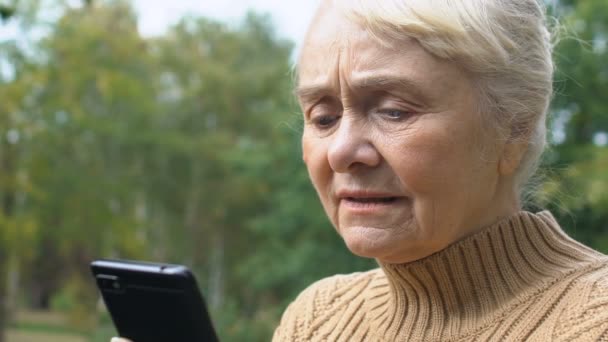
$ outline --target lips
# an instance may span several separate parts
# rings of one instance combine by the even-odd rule
[[[340,207],[348,213],[356,215],[363,215],[367,216],[370,215],[374,216],[381,215],[385,215],[388,211],[400,208],[404,202],[405,197],[390,195],[371,195],[367,193],[365,194],[346,196],[339,198],[340,202]]]
[[[336,193],[339,200],[344,206],[350,210],[354,210],[358,212],[362,211],[369,212],[367,211],[384,210],[400,202],[407,197],[392,192],[382,191],[362,190],[344,189]]]
[[[352,202],[366,204],[370,204],[377,203],[381,204],[383,203],[387,204],[395,202],[398,198],[399,197],[367,197],[363,198],[351,197],[347,197],[343,199]]]
[[[398,198],[405,197],[404,195],[390,191],[374,190],[367,190],[345,189],[341,189],[335,193],[338,198],[343,199],[350,199],[360,201],[364,201],[368,200],[373,201],[394,199]]]

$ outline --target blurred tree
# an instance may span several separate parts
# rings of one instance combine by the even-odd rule
[[[63,279],[70,279],[80,284],[88,284],[88,263],[97,256],[110,253],[133,257],[142,256],[144,243],[139,237],[143,228],[134,215],[140,164],[139,137],[132,135],[133,130],[145,132],[154,113],[154,68],[148,57],[146,43],[138,34],[134,12],[126,2],[116,1],[107,5],[66,10],[50,35],[41,44],[44,53],[45,67],[41,72],[43,81],[34,92],[36,107],[31,109],[45,129],[38,135],[32,151],[37,157],[30,161],[29,169],[33,180],[43,191],[31,200],[31,205],[44,228],[38,236],[39,250],[30,273],[30,292],[37,294],[35,306],[48,307],[52,295],[65,283]],[[76,288],[89,300],[82,309],[91,312],[95,296],[93,288]],[[87,317],[78,313],[77,318]]]
[[[2,21],[6,21],[11,18],[14,14],[15,10],[14,8],[7,5],[1,4],[0,5],[0,18]]]
[[[563,14],[561,21],[562,37],[554,52],[557,65],[556,84],[556,93],[553,105],[552,135],[555,145],[552,152],[548,154],[548,166],[555,171],[554,177],[545,183],[540,195],[545,197],[544,206],[551,209],[574,237],[603,252],[608,252],[608,219],[606,183],[606,168],[608,128],[608,106],[604,94],[608,94],[608,10],[608,2],[599,0],[577,1],[560,1],[565,6],[559,13]]]
[[[224,301],[226,287],[235,285],[233,273],[226,271],[243,257],[243,252],[250,249],[249,237],[242,230],[245,221],[261,208],[259,199],[267,187],[263,178],[251,178],[251,168],[261,159],[270,158],[263,147],[276,141],[277,126],[288,107],[289,93],[289,57],[292,44],[276,39],[266,17],[250,14],[236,30],[230,29],[225,25],[203,19],[186,18],[170,31],[167,36],[157,41],[157,55],[160,65],[161,86],[160,93],[162,112],[167,114],[161,119],[166,130],[179,132],[180,136],[190,141],[193,148],[188,151],[157,154],[158,158],[169,158],[172,162],[166,163],[161,177],[148,187],[164,190],[153,194],[162,208],[172,208],[184,218],[173,230],[174,245],[179,246],[179,259],[188,260],[191,265],[206,275],[205,288],[211,306],[217,310]],[[179,225],[186,229],[180,234],[174,233]],[[179,179],[186,183],[175,183]]]
[[[36,232],[36,217],[30,216],[25,207],[25,199],[33,189],[23,162],[27,158],[29,146],[29,133],[36,127],[24,117],[23,108],[28,89],[37,81],[32,74],[36,67],[17,40],[3,37],[0,41],[0,233],[0,342],[4,339],[4,329],[16,304],[15,295],[19,285],[20,271],[20,262],[32,256],[30,247]],[[2,18],[0,24],[19,11],[19,16],[13,18],[12,24],[19,26],[23,30],[27,30],[30,24],[28,20],[37,13],[37,3],[34,1],[24,5],[16,0],[3,2],[0,10]]]
[[[196,17],[185,19],[165,36],[155,40],[145,41],[138,35],[134,16],[128,4],[121,1],[111,1],[92,6],[65,10],[48,37],[39,44],[38,65],[28,74],[37,81],[23,86],[25,93],[12,97],[22,102],[18,110],[21,120],[36,124],[23,167],[37,190],[27,197],[25,206],[41,228],[35,236],[36,247],[23,279],[32,306],[47,308],[54,294],[67,292],[80,301],[72,311],[81,320],[91,314],[94,295],[93,282],[85,289],[88,277],[87,262],[99,256],[140,258],[187,263],[200,273],[211,305],[219,311],[229,288],[233,298],[241,298],[243,289],[232,269],[242,261],[244,251],[257,253],[242,229],[248,218],[264,208],[258,198],[268,191],[267,180],[252,177],[251,168],[272,156],[271,144],[278,142],[276,129],[288,106],[290,89],[289,64],[291,44],[276,38],[267,17],[250,14],[237,29]]]
[[[567,121],[565,141],[566,145],[579,144],[591,144],[596,134],[603,132],[608,132],[608,118],[606,114],[608,107],[603,95],[608,93],[608,40],[608,2],[595,0],[577,2],[572,9],[563,19],[565,34],[556,49],[556,58],[558,73],[556,83],[557,94],[554,103],[555,108],[559,109],[556,113],[560,118],[562,122]]]
[[[154,83],[146,59],[146,43],[139,37],[135,18],[129,6],[123,2],[114,2],[98,8],[67,9],[47,39],[34,46],[21,46],[15,41],[5,42],[3,61],[8,61],[14,75],[2,84],[2,118],[9,121],[3,123],[5,138],[2,143],[4,212],[1,231],[9,251],[16,251],[9,260],[26,264],[23,281],[31,296],[32,304],[38,307],[48,307],[51,296],[69,279],[80,285],[75,296],[90,299],[78,303],[88,315],[74,315],[77,319],[91,317],[96,296],[89,284],[87,266],[91,259],[108,251],[134,256],[141,255],[143,243],[136,237],[142,227],[134,222],[132,185],[138,184],[131,177],[140,177],[131,173],[137,162],[127,128],[145,125],[145,116],[154,111]],[[20,236],[30,231],[26,223],[33,220],[33,227],[40,227],[30,240],[30,246],[36,241],[37,248],[23,248],[8,228],[12,227]],[[23,54],[24,49],[38,52],[34,57]],[[20,220],[10,225],[10,217]]]

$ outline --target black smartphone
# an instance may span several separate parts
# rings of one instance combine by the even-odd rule
[[[122,260],[97,260],[90,263],[92,271],[103,299],[119,335],[134,342],[163,342],[172,341],[213,342],[218,340],[204,301],[193,275],[186,266]]]

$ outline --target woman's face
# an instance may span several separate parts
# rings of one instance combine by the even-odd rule
[[[499,156],[503,147],[491,132],[484,132],[476,105],[474,89],[466,74],[453,65],[433,57],[412,40],[399,44],[398,50],[383,46],[362,29],[348,21],[336,10],[325,7],[316,18],[303,49],[299,65],[298,97],[304,113],[303,156],[311,179],[329,218],[353,253],[391,263],[409,262],[430,255],[514,210],[511,199],[505,195],[513,186],[501,177]]]

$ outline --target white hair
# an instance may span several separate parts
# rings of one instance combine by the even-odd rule
[[[554,68],[552,57],[551,36],[547,27],[544,6],[540,0],[334,0],[347,16],[384,44],[396,46],[406,38],[413,38],[428,52],[437,57],[454,62],[471,75],[477,89],[481,115],[488,119],[483,119],[504,134],[504,139],[524,141],[528,146],[515,176],[515,186],[519,193],[537,170],[540,158],[546,146],[546,120],[548,108],[553,91],[552,83]]]

